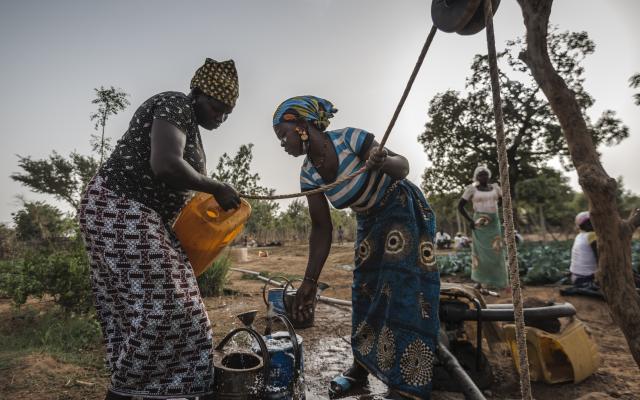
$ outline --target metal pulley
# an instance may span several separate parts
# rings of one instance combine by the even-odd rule
[[[432,0],[431,10],[431,14],[434,25],[439,29],[447,33],[455,32],[462,35],[472,35],[481,31],[485,26],[485,18],[484,13],[483,0]],[[500,3],[500,0],[492,0],[492,7],[494,15]]]

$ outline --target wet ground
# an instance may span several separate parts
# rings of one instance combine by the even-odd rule
[[[532,383],[534,397],[539,400],[573,400],[589,394],[591,399],[618,399],[625,400],[640,399],[640,371],[630,355],[624,336],[612,321],[606,304],[600,300],[582,297],[561,297],[557,287],[525,287],[524,295],[560,302],[569,301],[577,308],[577,317],[587,325],[600,350],[601,366],[595,374],[578,384],[569,383],[553,385]],[[0,368],[0,399],[76,400],[89,399],[103,399],[109,377],[102,371],[63,362],[47,354],[30,354],[18,360],[9,368]],[[312,400],[328,399],[328,386],[331,379],[348,368],[352,361],[349,339],[351,330],[350,308],[318,304],[314,327],[297,331],[303,337],[307,399]],[[232,329],[241,325],[235,315],[251,309],[259,309],[258,321],[266,312],[262,296],[263,282],[244,278],[238,273],[232,273],[228,285],[228,295],[221,297],[204,299],[214,330],[214,337],[216,344]],[[236,266],[266,273],[302,276],[306,264],[307,246],[269,249],[269,257],[259,257],[251,253],[250,261]],[[495,383],[484,393],[489,400],[520,399],[519,381],[510,352],[506,350],[490,351],[484,347],[492,366]],[[321,277],[333,286],[325,294],[330,297],[350,299],[351,271],[347,267],[352,263],[353,251],[349,246],[333,247]],[[369,391],[348,399],[388,399],[386,386],[371,377]],[[458,393],[435,391],[432,400],[460,400],[464,397]],[[0,321],[7,322],[11,307],[8,301],[0,299]],[[489,298],[488,302],[510,302],[509,297]],[[50,303],[43,303],[40,307],[50,307]],[[446,280],[461,280],[454,277],[447,277]]]

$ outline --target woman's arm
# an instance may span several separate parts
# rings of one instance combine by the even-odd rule
[[[459,201],[458,206],[458,210],[463,216],[463,217],[469,221],[471,229],[475,229],[475,223],[471,216],[468,213],[465,207],[468,202],[466,199],[462,198]]]
[[[186,143],[186,135],[175,126],[165,120],[155,119],[152,125],[151,134],[151,153],[150,160],[151,168],[156,177],[173,187],[178,189],[193,190],[212,194],[223,209],[237,208],[241,202],[237,193],[230,185],[216,181],[201,174],[197,171],[183,159],[183,153]]]
[[[317,282],[331,247],[333,230],[328,203],[324,194],[318,193],[307,197],[311,222],[311,233],[309,239],[309,253],[308,262],[305,274],[305,279],[298,290],[294,304],[293,310],[293,318],[297,320],[305,320],[309,319],[313,310],[317,286]]]
[[[409,162],[404,156],[397,154],[385,147],[382,152],[378,152],[379,145],[375,140],[373,142],[363,158],[367,159],[367,163],[372,170],[379,169],[386,174],[396,180],[405,178],[408,174],[410,170]]]

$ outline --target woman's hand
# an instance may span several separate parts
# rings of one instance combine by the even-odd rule
[[[293,319],[300,322],[309,320],[312,316],[314,312],[314,307],[316,299],[317,285],[307,281],[303,281],[303,282],[297,291],[293,306],[292,313]]]
[[[209,193],[213,195],[220,206],[226,211],[233,209],[237,209],[240,204],[240,198],[238,193],[230,184],[215,181],[210,189]]]
[[[387,150],[383,148],[380,152],[379,147],[375,147],[371,149],[369,158],[366,162],[366,166],[371,170],[377,170],[382,168],[387,158],[388,154]]]

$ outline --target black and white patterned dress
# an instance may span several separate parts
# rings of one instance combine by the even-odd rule
[[[79,220],[91,263],[91,278],[97,314],[104,335],[107,365],[111,373],[111,391],[124,395],[165,396],[195,396],[210,393],[213,385],[212,351],[213,347],[211,325],[201,298],[192,268],[169,225],[188,199],[189,193],[171,188],[155,178],[150,167],[150,131],[154,119],[163,119],[177,126],[187,137],[184,159],[198,171],[205,173],[205,160],[199,132],[190,98],[179,92],[165,92],[150,98],[136,110],[126,133],[119,141],[113,153],[89,185],[81,201]]]

